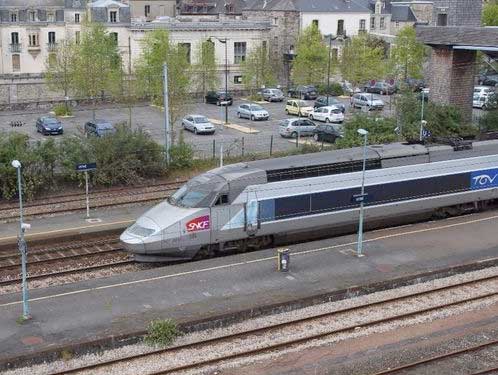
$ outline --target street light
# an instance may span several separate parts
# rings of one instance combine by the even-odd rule
[[[27,246],[24,238],[24,234],[25,230],[30,228],[30,224],[24,223],[23,218],[22,190],[21,175],[21,163],[17,160],[13,160],[11,163],[12,167],[17,170],[17,176],[19,197],[20,215],[20,221],[18,243],[19,250],[21,254],[22,280],[23,313],[23,319],[27,320],[31,318],[29,313],[28,296],[28,288],[26,279],[27,277],[26,263],[27,251]]]
[[[329,103],[330,83],[330,79],[331,59],[331,55],[332,41],[338,39],[338,38],[342,39],[342,35],[338,35],[334,37],[330,34],[325,37],[329,38],[329,43],[328,60],[327,79],[327,90],[326,97],[327,101],[326,102],[328,107]]]
[[[359,198],[360,202],[360,208],[359,227],[358,231],[357,252],[357,257],[363,257],[362,251],[363,235],[363,222],[365,194],[364,191],[365,174],[366,166],[366,155],[367,145],[368,131],[360,128],[357,131],[360,135],[364,137],[363,155],[362,178],[361,189],[361,193]]]
[[[209,42],[213,38],[217,40],[225,46],[225,94],[228,98],[228,63],[227,50],[228,40],[227,38],[221,39],[217,37],[210,37],[208,38]],[[225,104],[225,124],[228,124],[228,106],[229,105]]]

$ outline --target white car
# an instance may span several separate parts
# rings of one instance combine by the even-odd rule
[[[316,108],[308,115],[311,120],[316,120],[325,122],[330,123],[330,122],[335,123],[342,123],[344,120],[344,115],[341,110],[341,109],[335,106],[326,106],[322,107]]]
[[[237,115],[240,119],[244,117],[253,121],[256,120],[269,120],[269,114],[267,110],[260,106],[256,104],[252,104],[248,103],[249,104],[242,104],[238,107],[237,111]]]
[[[214,134],[216,129],[214,125],[204,116],[200,115],[188,115],[182,119],[182,127],[187,130],[194,132],[194,134],[198,134],[202,133],[209,134]]]
[[[488,95],[493,94],[495,93],[495,89],[494,87],[486,86],[475,86],[474,89],[474,96],[475,94],[482,95]]]
[[[474,93],[473,98],[473,107],[483,109],[484,105],[485,107],[486,101],[488,96],[486,95],[481,94],[477,93]]]
[[[351,107],[356,108],[364,108],[368,110],[376,109],[378,110],[382,110],[384,106],[384,102],[377,96],[370,93],[356,93],[351,98]]]

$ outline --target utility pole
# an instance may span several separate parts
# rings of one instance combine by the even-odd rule
[[[131,37],[128,37],[128,88],[128,95],[129,115],[129,124],[130,130],[132,127],[132,113],[131,92]]]
[[[228,43],[226,37],[222,43],[226,44],[225,45],[225,91],[226,99],[228,98],[228,64],[227,49],[227,45]],[[225,124],[228,124],[228,104],[225,104]],[[224,101],[228,102],[228,100],[226,100]]]
[[[170,130],[169,111],[168,88],[168,80],[167,65],[165,62],[163,65],[163,94],[164,114],[165,136],[165,157],[166,163],[169,167],[170,161],[170,149],[171,143]]]

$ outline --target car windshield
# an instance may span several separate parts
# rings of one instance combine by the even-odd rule
[[[329,97],[329,104],[335,104],[340,103],[339,100],[338,100],[335,98]]]
[[[57,119],[51,118],[45,118],[44,121],[45,124],[50,125],[58,125],[59,123]]]
[[[290,120],[286,119],[288,120],[283,120],[279,122],[279,126],[281,126],[286,127],[290,122]]]
[[[194,120],[195,123],[207,123],[209,122],[207,118],[205,117],[195,117]]]
[[[305,107],[308,106],[306,102],[302,100],[298,100],[297,102],[296,100],[297,105],[301,107]]]
[[[340,110],[336,108],[335,108],[331,110],[332,113],[337,114],[341,113],[341,110]]]
[[[109,123],[101,123],[97,124],[97,126],[99,130],[109,130],[113,129],[112,125]]]
[[[257,105],[251,105],[250,108],[253,111],[260,111],[264,109],[261,106]]]
[[[283,95],[283,92],[280,90],[274,89],[276,90],[270,90],[270,92],[276,95]]]

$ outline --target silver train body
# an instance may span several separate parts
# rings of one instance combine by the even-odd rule
[[[354,230],[358,221],[359,204],[351,198],[360,192],[361,178],[362,148],[347,149],[234,164],[212,170],[193,178],[170,198],[149,210],[122,234],[120,239],[126,249],[139,261],[174,261],[206,256],[223,251],[243,251],[275,244],[326,236]],[[498,141],[475,142],[471,150],[455,151],[449,146],[430,147],[398,144],[369,147],[367,155],[365,222],[368,228],[404,222],[425,215],[429,216],[443,209],[454,210],[478,209],[488,202],[498,198]]]

